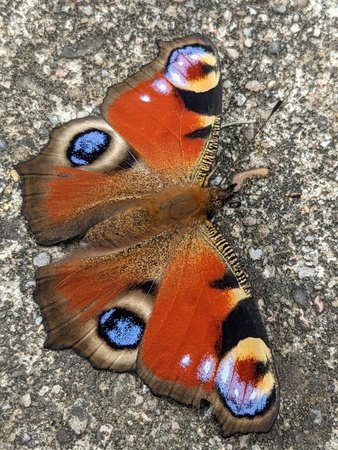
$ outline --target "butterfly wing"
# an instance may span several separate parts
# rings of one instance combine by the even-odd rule
[[[39,244],[50,244],[84,234],[89,228],[127,206],[137,198],[142,198],[162,188],[162,182],[148,169],[138,162],[132,149],[101,117],[88,117],[71,121],[53,131],[49,143],[38,156],[17,166],[17,170],[23,176],[24,213],[29,218],[32,230]]]
[[[216,149],[221,110],[222,92],[219,63],[216,47],[204,36],[196,34],[185,38],[167,42],[159,42],[160,51],[157,58],[125,81],[110,88],[101,108],[103,116],[112,127],[133,147],[146,163],[159,172],[170,173],[173,180],[184,182],[187,178],[197,184],[204,185],[207,180],[207,175]]]
[[[268,431],[278,414],[278,388],[270,349],[264,326],[250,293],[245,274],[241,270],[231,249],[224,239],[210,224],[186,234],[179,242],[162,280],[151,317],[142,340],[137,369],[140,375],[156,394],[169,396],[181,402],[199,406],[201,398],[211,402],[214,413],[220,422],[225,436],[238,432]]]
[[[38,269],[36,276],[37,283],[35,297],[41,309],[48,335],[45,346],[56,349],[72,347],[88,358],[95,367],[120,371],[135,369],[138,346],[152,311],[154,293],[169,251],[170,240],[165,233],[142,243],[115,252],[104,250],[81,250],[68,259]]]

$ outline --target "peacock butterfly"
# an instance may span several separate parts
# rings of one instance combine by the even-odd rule
[[[270,429],[278,413],[279,389],[267,335],[251,293],[248,281],[227,241],[208,220],[211,211],[222,207],[237,186],[208,187],[208,178],[217,147],[222,101],[222,87],[217,49],[207,37],[198,34],[168,42],[159,42],[160,51],[156,59],[125,81],[110,88],[101,107],[102,117],[92,116],[71,121],[53,131],[49,143],[38,156],[17,166],[23,178],[24,210],[39,244],[47,245],[82,236],[88,244],[87,249],[64,260],[38,269],[36,277],[36,296],[48,333],[46,346],[52,348],[74,348],[85,356],[96,368],[117,371],[136,371],[155,394],[169,396],[180,402],[199,406],[202,399],[209,401],[225,436],[238,432],[262,432]]]

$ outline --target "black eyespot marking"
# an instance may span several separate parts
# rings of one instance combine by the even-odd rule
[[[231,271],[226,271],[223,277],[223,278],[216,280],[211,283],[211,287],[214,288],[222,290],[233,289],[235,289],[239,287],[238,281],[234,275]]]
[[[206,75],[210,73],[216,69],[215,67],[207,64],[206,64],[202,66],[202,70],[205,75],[206,73]]]
[[[212,126],[210,125],[207,126],[202,128],[197,129],[194,131],[185,135],[185,137],[190,139],[203,138],[208,138],[212,130]]]
[[[119,164],[114,170],[118,170],[116,171],[122,170],[126,170],[130,169],[135,166],[138,162],[139,158],[137,154],[132,150],[129,148],[126,156]]]
[[[234,347],[241,340],[250,337],[262,339],[268,347],[269,345],[267,333],[257,307],[253,299],[244,299],[237,304],[235,308],[223,322],[222,327],[222,340],[219,346],[220,356],[222,356]]]
[[[150,294],[150,295],[154,296],[157,294],[158,288],[158,284],[153,280],[148,280],[144,282],[136,285],[131,286],[129,289],[134,290],[140,290],[146,294]]]
[[[101,130],[93,128],[77,134],[72,140],[67,150],[67,156],[69,160],[74,167],[78,167],[90,165],[92,163],[107,150],[111,139],[110,135]]]
[[[115,307],[108,310],[101,314],[99,317],[97,330],[100,337],[105,340],[107,344],[115,350],[130,349],[135,349],[139,344],[145,329],[145,322],[139,317],[127,309]]]
[[[261,362],[263,361],[258,361],[256,364],[255,370],[256,372],[256,377],[259,378],[263,377],[266,373],[268,373],[270,369],[270,365],[269,362],[265,363]]]

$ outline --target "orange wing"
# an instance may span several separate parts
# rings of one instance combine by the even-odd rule
[[[278,413],[278,388],[266,332],[258,311],[251,297],[245,275],[241,270],[231,249],[223,238],[209,223],[194,232],[192,241],[191,230],[184,236],[171,258],[158,292],[152,315],[144,334],[138,359],[137,371],[156,395],[167,395],[181,402],[198,406],[204,398],[212,403],[214,413],[220,422],[225,436],[236,432],[269,431]]]
[[[163,181],[155,174],[139,162],[131,147],[100,117],[90,116],[85,118],[73,120],[54,130],[47,146],[34,158],[17,166],[17,170],[23,177],[24,209],[39,244],[51,244],[77,236],[82,236],[89,228],[133,204],[136,199],[148,197],[163,188]]]
[[[169,172],[174,179],[193,181],[204,185],[213,158],[219,129],[219,116],[221,112],[222,94],[219,64],[216,49],[210,40],[200,34],[169,42],[159,42],[160,52],[157,58],[125,81],[110,88],[101,108],[104,118],[136,151],[146,162],[157,171]]]
[[[144,329],[150,317],[153,305],[153,296],[168,255],[170,240],[165,233],[141,244],[134,245],[119,251],[87,250],[78,252],[66,260],[40,268],[36,275],[37,284],[35,297],[41,309],[48,335],[45,345],[52,348],[63,348],[72,347],[88,358],[95,367],[123,371],[135,369],[139,343],[142,337]]]

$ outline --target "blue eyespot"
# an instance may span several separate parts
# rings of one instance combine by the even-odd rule
[[[255,383],[255,379],[251,382],[241,379],[235,368],[235,360],[232,356],[223,358],[220,364],[215,379],[215,383],[221,398],[226,407],[230,410],[233,415],[239,417],[252,417],[263,413],[273,401],[275,394],[275,390],[269,390],[266,392]]]
[[[208,53],[214,53],[210,47],[204,47],[200,45],[189,45],[174,50],[170,55],[165,74],[166,78],[175,86],[181,89],[187,89],[191,81],[192,73],[192,68],[199,66],[204,56]],[[197,76],[198,71],[194,73],[194,78],[203,78],[207,74],[203,71],[204,63],[201,67],[201,72],[198,77]]]
[[[96,129],[90,129],[76,135],[72,140],[68,148],[67,152],[67,156],[71,163],[75,167],[88,165],[92,163],[107,150],[111,139],[110,135],[100,130]]]
[[[145,328],[145,322],[135,314],[128,310],[121,308],[113,308],[100,315],[98,326],[98,333],[102,339],[106,341],[108,345],[117,350],[126,349],[135,349],[140,342]]]

